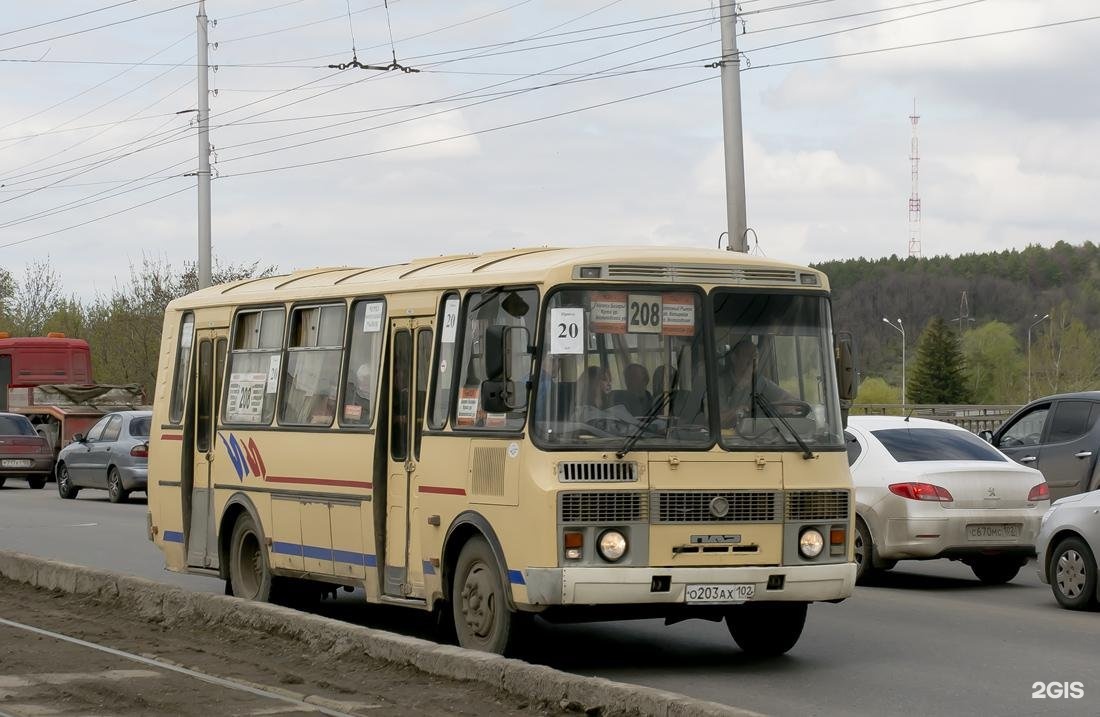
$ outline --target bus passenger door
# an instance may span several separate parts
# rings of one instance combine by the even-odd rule
[[[410,524],[414,499],[413,486],[424,416],[427,383],[430,367],[432,340],[432,318],[391,320],[389,423],[389,446],[385,551],[383,590],[385,595],[402,598],[422,598],[424,594],[423,566],[420,560],[418,546],[414,546]]]
[[[191,470],[184,471],[181,492],[184,503],[184,516],[186,529],[187,563],[190,567],[218,568],[218,555],[213,512],[213,494],[212,485],[214,466],[217,454],[215,447],[218,409],[227,351],[227,339],[225,330],[198,330],[196,334],[197,350],[192,372],[190,389],[191,403],[187,421],[192,424],[184,433],[191,438],[188,450],[192,451]]]

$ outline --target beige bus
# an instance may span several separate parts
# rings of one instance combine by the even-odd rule
[[[534,616],[553,621],[656,617],[721,620],[744,651],[773,655],[791,649],[801,634],[809,602],[844,600],[854,585],[852,491],[843,438],[837,364],[826,276],[812,269],[726,251],[673,248],[586,247],[577,249],[539,248],[429,258],[374,268],[323,268],[211,287],[175,301],[166,310],[150,452],[149,532],[171,570],[219,576],[233,595],[252,600],[306,599],[338,586],[361,589],[367,601],[435,611],[462,646],[494,652],[508,651]]]

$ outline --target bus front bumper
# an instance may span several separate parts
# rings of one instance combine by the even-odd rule
[[[573,605],[689,603],[689,587],[696,588],[693,592],[697,596],[699,587],[753,585],[751,601],[815,601],[840,600],[851,596],[855,583],[856,563],[835,564],[787,566],[657,568],[605,567],[528,568],[524,571],[528,603],[534,605]]]

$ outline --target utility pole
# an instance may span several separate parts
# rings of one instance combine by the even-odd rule
[[[197,115],[198,129],[198,244],[197,267],[198,289],[211,286],[211,201],[210,184],[211,180],[209,135],[208,46],[207,30],[208,26],[204,0],[198,0],[197,31],[198,111]]]
[[[736,0],[722,0],[720,25],[722,46],[721,79],[723,107],[723,121],[728,234],[728,248],[732,251],[747,252],[747,222],[740,82],[740,65],[736,42]]]

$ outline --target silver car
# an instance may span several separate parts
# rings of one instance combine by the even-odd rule
[[[982,582],[995,585],[1012,580],[1033,552],[1041,518],[1050,504],[1047,485],[1038,471],[1020,466],[965,429],[942,422],[917,418],[852,416],[845,434],[857,504],[855,547],[858,581],[877,569],[890,569],[898,560],[946,558],[965,562]]]
[[[125,502],[132,491],[146,491],[148,475],[148,451],[151,422],[151,411],[121,411],[107,414],[90,429],[86,435],[76,434],[72,442],[60,451],[56,468],[57,487],[60,496],[65,499],[74,499],[82,488],[106,489],[111,503]]]
[[[1057,500],[1043,518],[1036,546],[1038,573],[1042,582],[1050,584],[1055,597],[1063,607],[1076,610],[1094,609],[1100,603],[1098,591],[1098,567],[1095,555],[1100,545],[1100,490],[1074,495]]]

